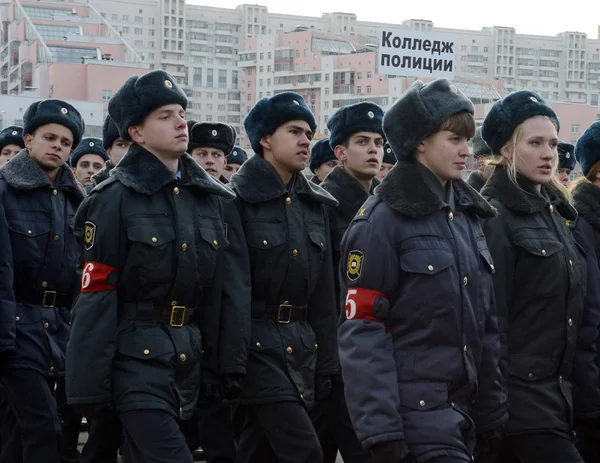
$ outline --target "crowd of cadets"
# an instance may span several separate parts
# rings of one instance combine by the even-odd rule
[[[290,91],[260,100],[243,121],[255,156],[234,145],[237,133],[228,124],[186,121],[187,97],[167,72],[155,71],[130,78],[110,100],[102,138],[82,138],[85,123],[75,107],[56,99],[37,101],[26,110],[23,127],[6,127],[0,134],[0,463],[116,462],[119,454],[126,463],[189,463],[200,446],[208,463],[334,463],[339,451],[345,463],[533,463],[537,462],[588,463],[600,461],[600,121],[591,125],[574,145],[559,141],[560,121],[551,107],[536,93],[517,90],[494,104],[480,129],[476,129],[473,104],[446,79],[415,83],[386,111],[369,101],[340,108],[327,123],[330,136],[312,145],[317,120],[301,96]],[[460,176],[472,151],[480,168],[465,183]],[[76,447],[83,416],[88,420],[89,438],[80,455]],[[584,177],[568,190],[577,159]],[[303,172],[308,166],[314,175],[309,181]]]

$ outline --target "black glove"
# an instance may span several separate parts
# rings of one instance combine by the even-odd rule
[[[407,445],[402,439],[398,441],[393,441],[378,443],[369,448],[369,452],[368,463],[409,463],[413,461],[413,458]]]
[[[315,387],[315,397],[316,401],[321,401],[327,398],[331,392],[332,384],[330,376],[322,375],[316,376]]]
[[[476,439],[476,446],[474,454],[475,463],[493,463],[498,461],[500,451],[503,438],[504,430],[503,428],[497,428],[497,429],[478,435]]]
[[[77,404],[71,405],[72,410],[77,414],[85,417],[91,419],[102,419],[112,417],[116,414],[113,402],[102,402],[104,403],[88,404]]]
[[[227,400],[233,400],[239,397],[242,392],[243,388],[243,383],[245,375],[237,373],[231,374],[224,374],[224,381],[225,384],[224,389],[224,395]]]
[[[222,402],[224,394],[223,391],[223,387],[221,384],[217,384],[213,382],[202,382],[201,385],[201,394],[205,397],[211,401],[216,402]]]

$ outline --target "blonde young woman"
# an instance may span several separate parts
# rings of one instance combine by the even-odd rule
[[[600,120],[592,124],[579,138],[575,147],[575,154],[584,175],[573,187],[574,205],[579,214],[574,231],[576,240],[586,252],[587,260],[587,291],[578,342],[578,352],[574,368],[574,398],[575,418],[579,452],[586,463],[596,462],[600,453],[600,361],[599,357],[600,343],[600,175]]]
[[[567,200],[565,188],[555,179],[559,123],[557,115],[539,95],[529,91],[517,91],[494,105],[483,123],[482,136],[496,157],[496,169],[481,192],[500,213],[484,223],[484,230],[496,267],[494,286],[502,343],[501,369],[508,394],[509,416],[501,452],[495,460],[505,463],[529,463],[544,462],[583,463],[573,440],[573,413],[572,372],[578,334],[579,318],[584,302],[586,277],[585,255],[574,241],[568,223],[576,218],[576,212]]]

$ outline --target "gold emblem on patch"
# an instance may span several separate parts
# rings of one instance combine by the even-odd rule
[[[361,208],[359,212],[359,216],[364,216],[364,214],[366,210],[365,208]]]
[[[171,81],[169,80],[165,80],[164,83],[165,87],[169,88],[169,89],[173,87],[173,85]]]
[[[353,281],[357,279],[361,276],[362,266],[364,259],[364,254],[360,251],[354,250],[349,253],[347,263],[347,275],[350,280]]]
[[[84,238],[85,248],[88,252],[93,246],[95,241],[95,236],[96,226],[93,222],[89,221],[85,221]]]

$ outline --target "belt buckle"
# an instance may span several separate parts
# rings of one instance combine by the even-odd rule
[[[56,291],[45,291],[43,296],[42,303],[42,307],[47,308],[53,308],[55,307],[57,294]],[[50,303],[46,302],[48,297],[51,297],[51,301]]]
[[[183,327],[184,325],[186,313],[188,309],[184,306],[173,306],[171,309],[171,313],[169,325],[172,327]],[[176,314],[181,314],[180,317]]]
[[[281,324],[289,324],[291,320],[292,310],[293,306],[286,301],[282,304],[279,305],[278,313],[277,318],[277,322]],[[281,317],[282,309],[287,309],[287,319],[282,319]]]

